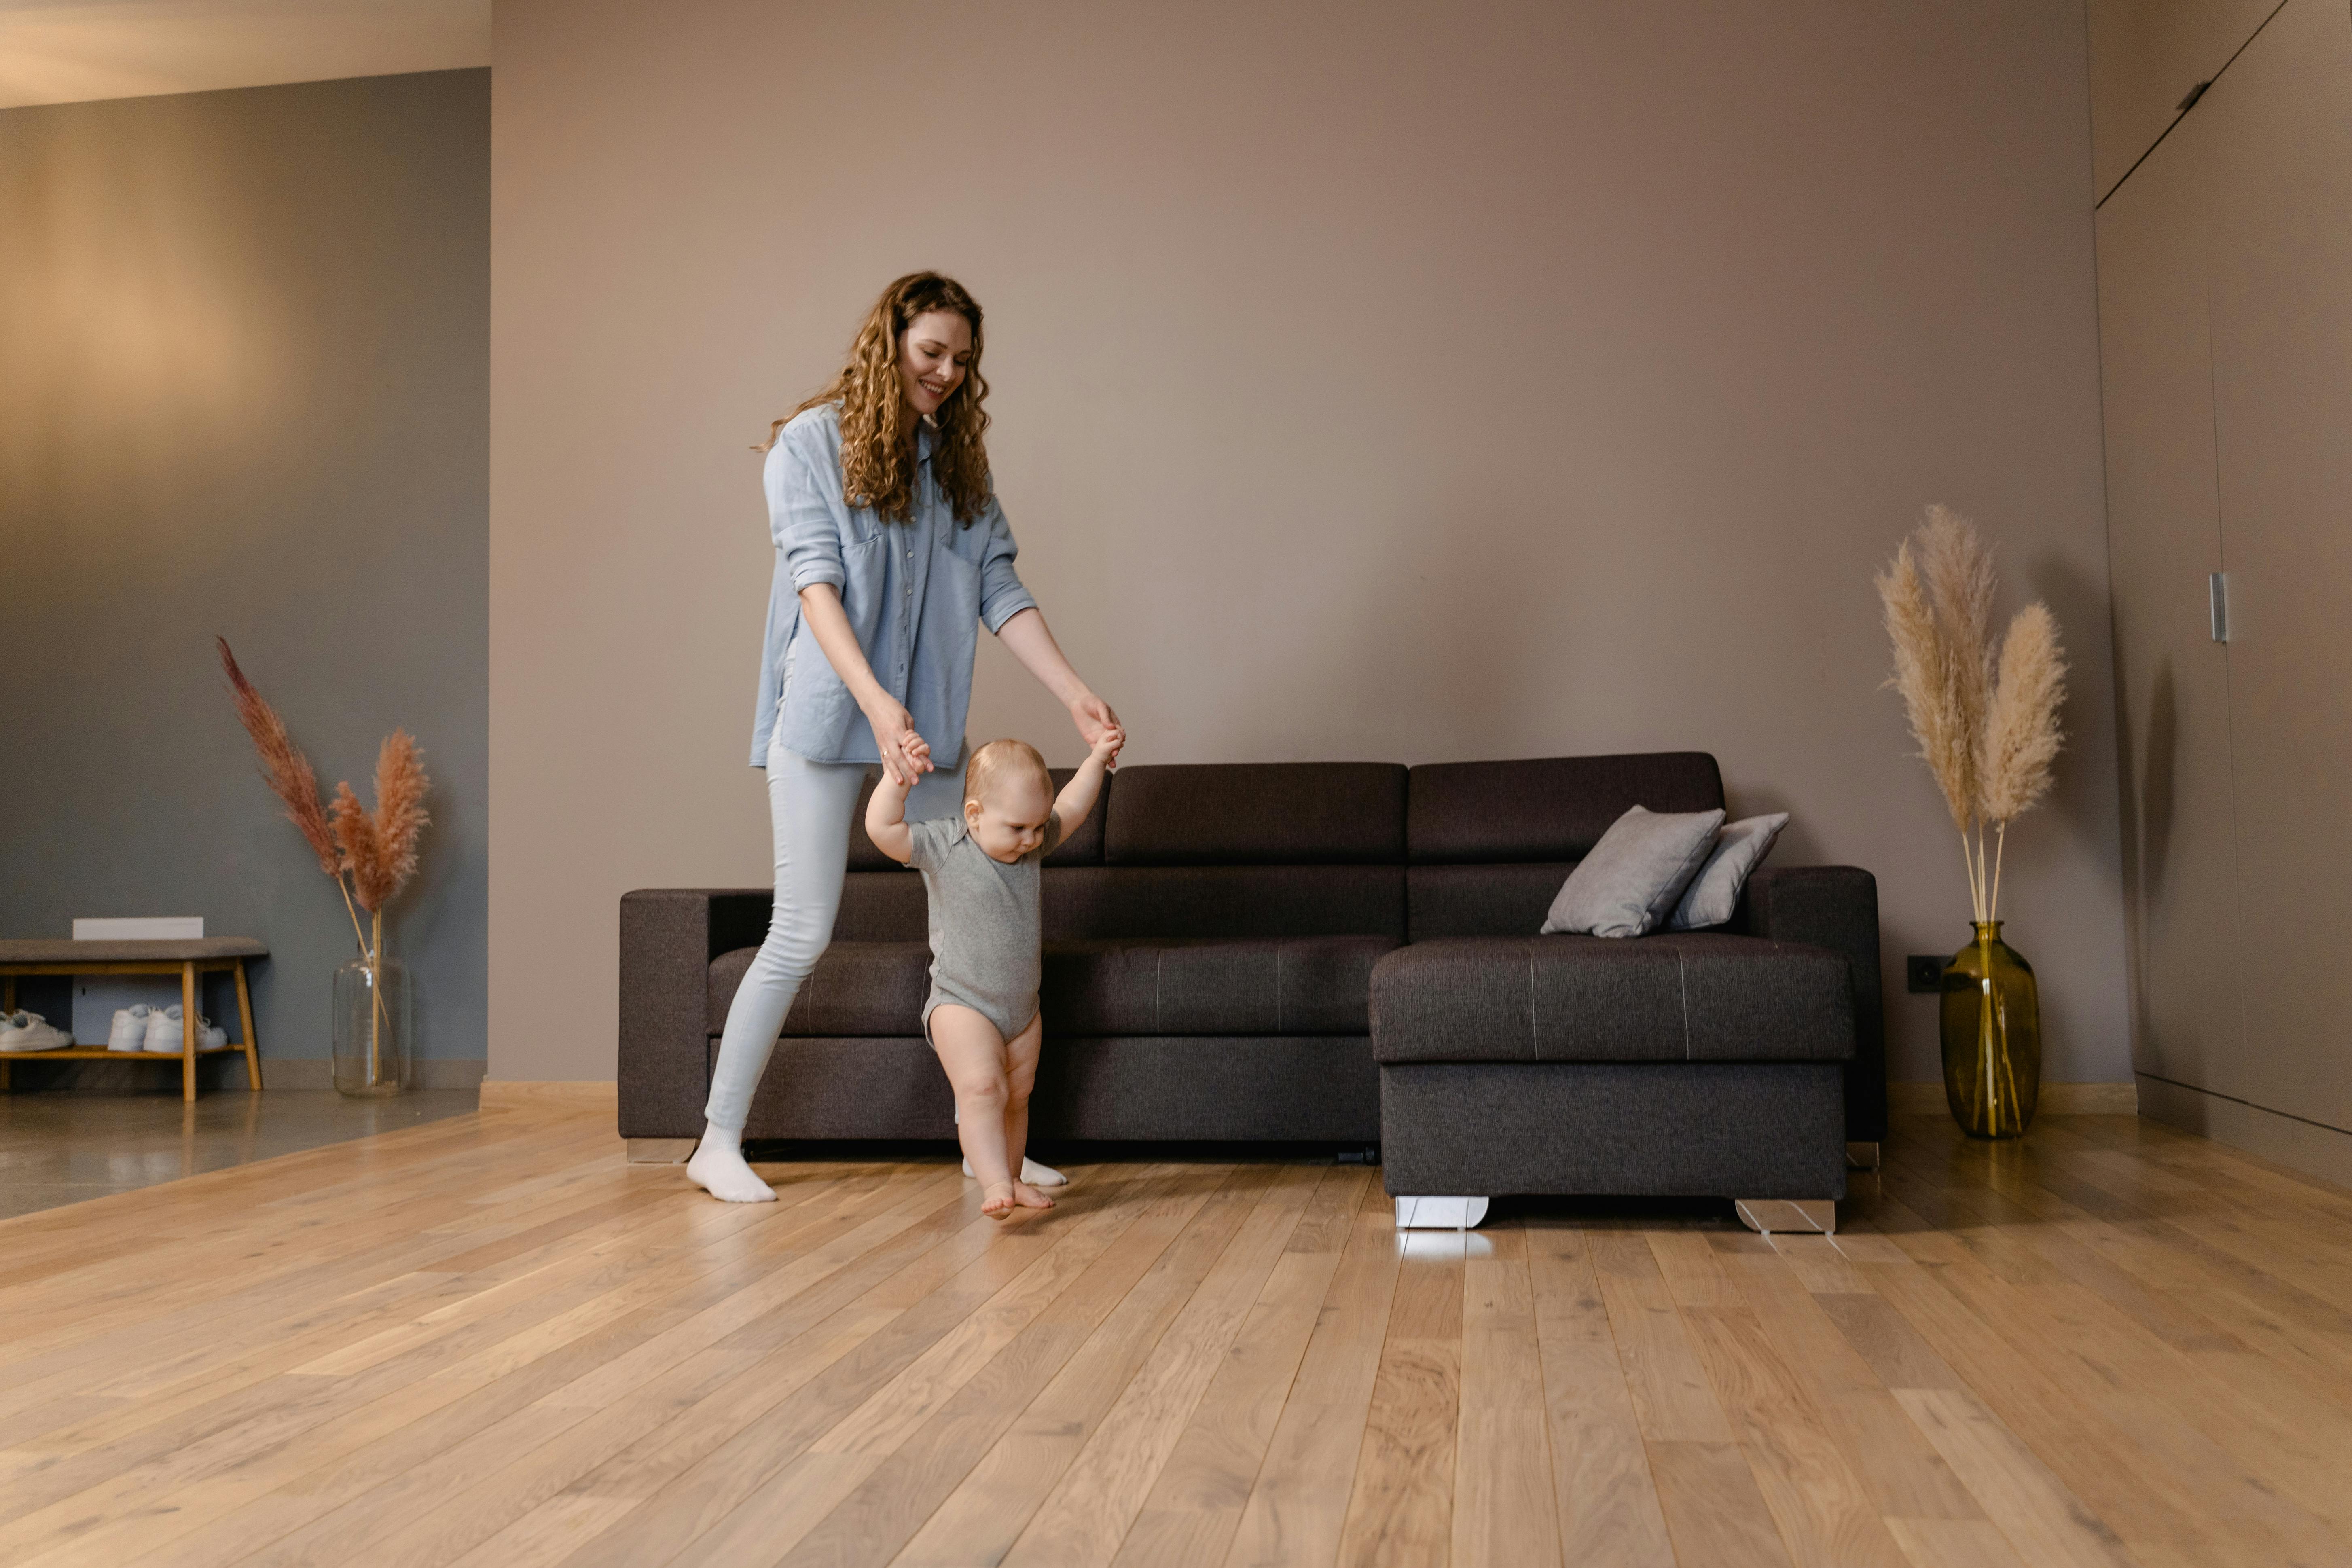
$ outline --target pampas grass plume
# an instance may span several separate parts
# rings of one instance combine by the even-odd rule
[[[1912,542],[1906,540],[1892,565],[1875,578],[1895,656],[1895,673],[1889,682],[1903,697],[1912,733],[1939,787],[1956,825],[1965,832],[1974,807],[1973,736],[1959,709],[1937,615],[1915,558]]]
[[[371,816],[347,782],[339,783],[331,809],[335,837],[352,872],[353,895],[362,909],[375,912],[399,892],[417,868],[417,837],[430,820],[421,803],[430,782],[421,763],[421,750],[404,731],[397,730],[381,746],[375,778],[376,810]]]
[[[2063,742],[2057,714],[2065,696],[2063,679],[2066,670],[2054,620],[2046,606],[2037,602],[2020,612],[2010,626],[2000,653],[1997,679],[1988,705],[1979,763],[1981,814],[1989,820],[2003,824],[2036,805],[2051,786],[2053,764]]]
[[[1922,570],[1934,605],[1948,709],[1959,740],[1955,762],[1961,797],[1973,801],[1979,790],[1975,739],[1981,731],[1993,678],[1990,634],[1992,604],[1996,584],[1990,553],[1969,520],[1939,504],[1930,506],[1918,532]]]
[[[322,870],[333,878],[341,871],[337,843],[320,803],[315,773],[303,753],[291,743],[283,721],[244,675],[225,638],[215,637],[217,651],[242,723],[256,745],[262,777],[284,805],[286,817],[295,825],[314,853]]]
[[[1904,698],[1911,730],[1959,830],[1976,920],[1991,921],[1997,915],[2001,851],[2008,822],[2045,795],[2063,738],[2056,716],[2066,693],[2055,619],[2037,602],[2015,616],[1996,655],[1991,635],[1991,610],[1997,584],[1990,552],[1969,521],[1939,505],[1928,507],[1926,518],[1875,581],[1895,659],[1891,684]],[[1996,829],[1995,844],[1985,844],[1987,828]]]

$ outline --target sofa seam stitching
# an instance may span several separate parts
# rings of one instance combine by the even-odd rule
[[[1686,965],[1683,952],[1678,947],[1675,951],[1683,1027],[1685,1032],[1685,1061],[1693,1061],[1691,1031],[1688,1015]]]
[[[1276,964],[1275,981],[1276,1021],[1276,1035],[1283,1034],[1282,994],[1284,946],[1277,942],[1276,952]]]
[[[1538,1062],[1542,1060],[1536,1019],[1537,1008],[1534,958],[1535,945],[1531,939],[1527,952],[1529,1005],[1531,1060]]]

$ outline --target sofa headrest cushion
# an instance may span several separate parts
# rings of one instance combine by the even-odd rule
[[[1105,859],[1109,865],[1399,864],[1403,858],[1406,769],[1394,763],[1304,763],[1137,765],[1118,771],[1105,823]]]
[[[1407,816],[1410,858],[1415,865],[1580,860],[1613,823],[1635,805],[1657,813],[1692,813],[1719,809],[1723,805],[1721,779],[1715,759],[1705,752],[1674,752],[1423,765],[1411,770]]]

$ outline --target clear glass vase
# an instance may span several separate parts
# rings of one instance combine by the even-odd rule
[[[382,956],[373,963],[357,958],[335,971],[332,1000],[332,1082],[342,1095],[363,1098],[396,1095],[403,1090],[408,1069],[413,997],[408,972],[397,959]]]
[[[1941,1002],[1941,1046],[1948,1109],[1958,1125],[1971,1136],[2002,1140],[2022,1136],[2036,1110],[2041,1063],[2037,983],[2030,964],[2000,938],[2000,921],[1975,922],[1976,940],[1958,953],[1944,972]]]

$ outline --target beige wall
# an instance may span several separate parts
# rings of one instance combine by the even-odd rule
[[[2052,1079],[2126,1079],[2083,12],[2067,0],[1961,7],[1748,4],[854,7],[708,3],[666,7],[508,0],[496,13],[492,531],[493,1078],[598,1078],[614,1070],[615,900],[627,888],[768,881],[761,776],[745,765],[770,555],[751,441],[828,372],[880,283],[920,265],[956,272],[988,305],[995,465],[1033,586],[1075,659],[1130,723],[1130,760],[1454,759],[1696,746],[1720,756],[1737,808],[1794,811],[1780,859],[1855,861],[1879,874],[1888,955],[1958,946],[1968,909],[1950,830],[1890,694],[1869,575],[1928,500],[1973,512],[2000,541],[2012,596],[2048,596],[2076,658],[2062,790],[2011,847],[2009,932],[2042,973]],[[984,638],[972,726],[1074,753],[1063,720]],[[1889,975],[1897,1078],[1936,1075],[1932,1012],[1901,990]]]

